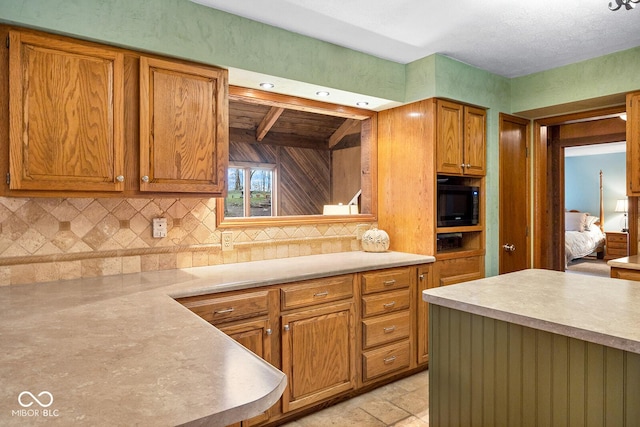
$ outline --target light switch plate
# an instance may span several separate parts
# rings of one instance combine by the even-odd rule
[[[221,233],[222,237],[221,239],[222,251],[228,251],[233,249],[233,232],[231,231],[225,231]]]
[[[153,237],[156,238],[163,238],[167,236],[167,219],[165,218],[154,218],[153,221]]]

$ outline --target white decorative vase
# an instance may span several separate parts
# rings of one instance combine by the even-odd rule
[[[388,250],[390,243],[389,236],[385,231],[377,229],[376,226],[365,232],[362,237],[362,247],[364,251],[369,252],[384,252]]]

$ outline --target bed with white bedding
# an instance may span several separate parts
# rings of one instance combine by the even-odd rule
[[[603,189],[603,174],[601,170],[599,171],[600,183],[600,207],[598,216],[592,215],[590,213],[573,210],[565,212],[565,265],[572,261],[586,256],[595,252],[600,259],[604,258],[606,237],[603,230],[604,218]]]
[[[575,229],[565,231],[565,254],[567,263],[579,258],[581,258],[596,252],[599,258],[603,257],[604,253],[605,235],[596,223],[598,219],[597,217],[590,217],[595,219],[594,223],[580,231]]]

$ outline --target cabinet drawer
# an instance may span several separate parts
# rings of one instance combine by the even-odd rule
[[[299,284],[288,286],[281,288],[281,304],[283,310],[301,307],[349,298],[353,295],[353,275],[346,275],[314,280],[306,281]]]
[[[262,315],[268,313],[268,291],[261,291],[245,294],[241,294],[230,296],[189,301],[182,302],[183,305],[205,320],[214,324]]]
[[[363,294],[367,294],[371,293],[409,287],[411,283],[410,268],[405,268],[362,274],[362,290]]]
[[[626,244],[627,242],[627,235],[625,234],[607,234],[606,239],[608,244],[609,243],[617,243]]]
[[[399,343],[363,353],[363,381],[367,381],[376,377],[395,371],[408,368],[410,364],[410,344],[407,340]]]
[[[380,293],[371,295],[367,295],[362,298],[362,316],[365,317],[398,311],[409,308],[410,304],[410,292],[408,288],[402,290]]]
[[[406,310],[401,312],[369,319],[363,321],[363,332],[364,348],[367,348],[409,337],[410,331],[410,312]]]
[[[622,242],[608,241],[607,243],[607,247],[610,249],[617,249],[626,250],[627,246],[627,245],[626,241]]]

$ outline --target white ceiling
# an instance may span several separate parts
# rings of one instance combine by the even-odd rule
[[[589,145],[573,147],[565,147],[565,157],[575,157],[582,156],[599,155],[617,153],[626,153],[626,142],[621,142],[598,144]]]
[[[635,9],[627,10],[623,7],[617,11],[609,11],[609,0],[562,1],[556,0],[460,0],[454,1],[410,0],[191,0],[217,9],[400,63],[407,63],[437,53],[505,77],[517,77],[635,47],[640,45],[640,3]]]

